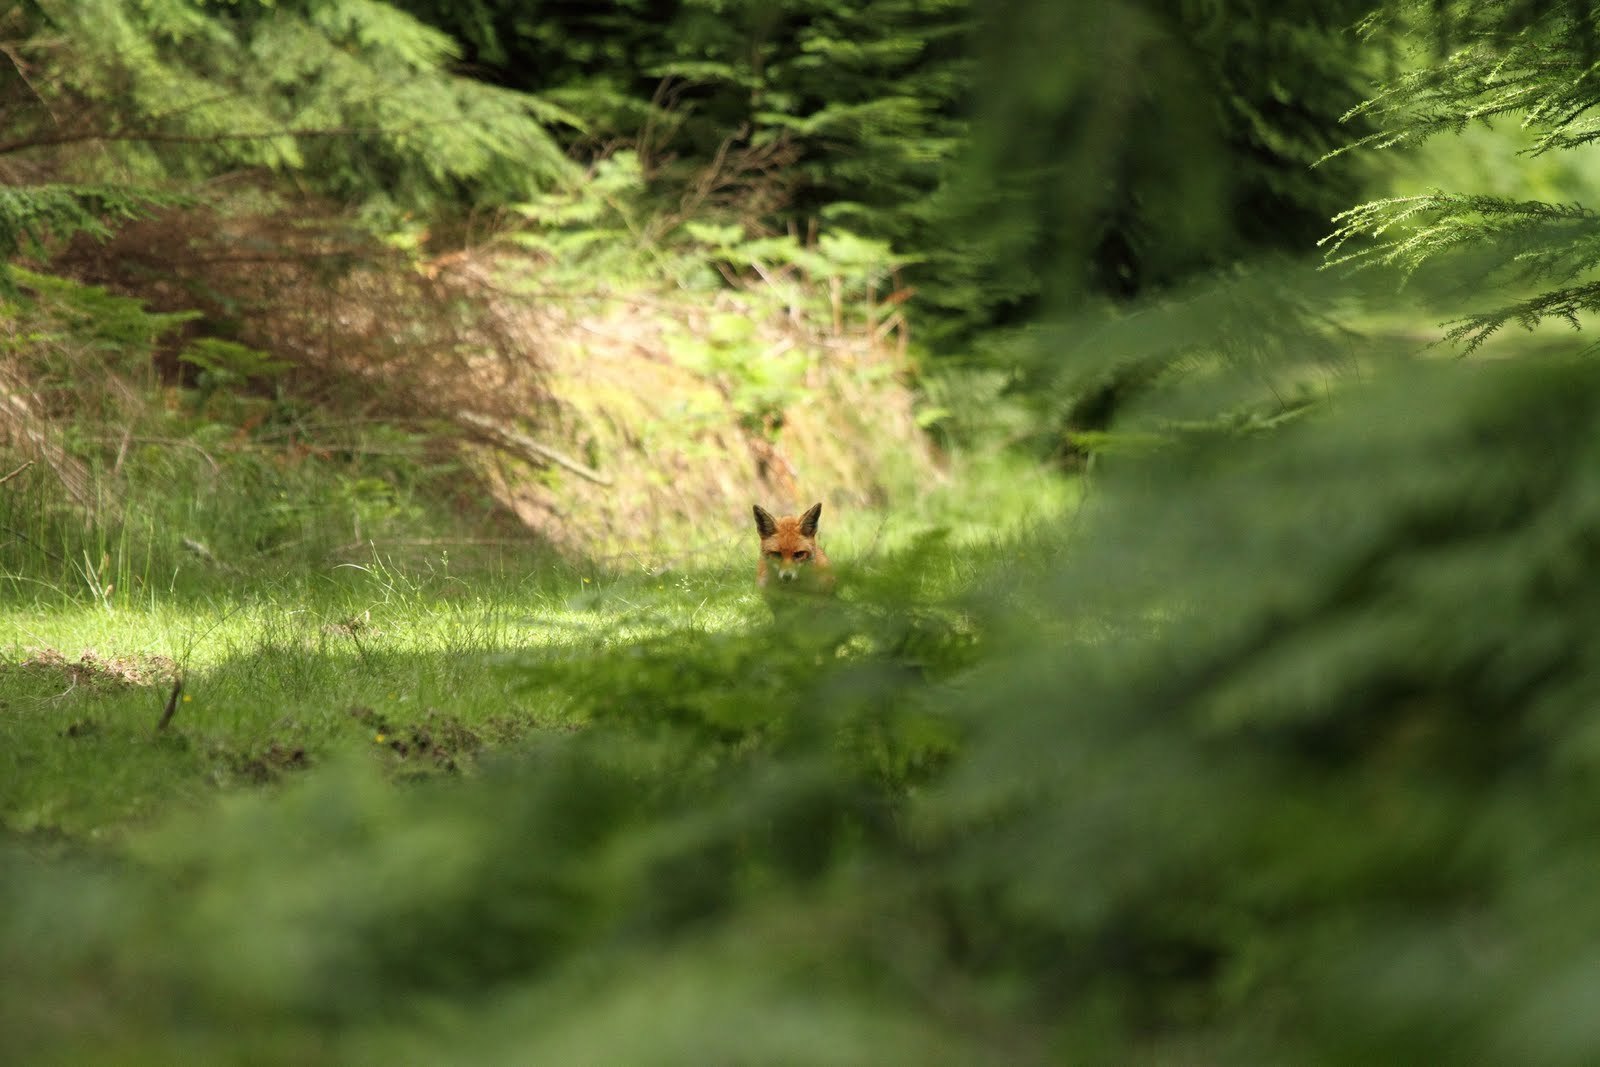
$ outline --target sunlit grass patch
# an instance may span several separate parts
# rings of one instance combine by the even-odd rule
[[[900,656],[918,638],[888,621],[895,606],[956,596],[981,574],[1016,565],[1018,539],[1028,529],[1063,520],[1077,505],[1074,483],[993,457],[961,464],[944,480],[898,509],[827,508],[822,536],[840,574],[838,597],[805,618],[777,617],[754,587],[755,534],[742,523],[708,526],[711,550],[681,559],[650,541],[631,554],[593,560],[506,549],[467,562],[443,546],[426,555],[390,552],[375,543],[343,558],[285,558],[280,567],[240,571],[191,558],[181,582],[161,584],[125,562],[139,555],[136,537],[111,545],[101,577],[9,582],[0,627],[0,821],[12,830],[77,838],[113,834],[238,790],[272,789],[343,755],[370,763],[394,778],[473,774],[485,755],[548,734],[587,729],[598,719],[648,731],[673,721],[717,734],[720,720],[744,730],[730,686],[756,686],[781,703],[759,714],[792,715],[796,690],[845,663]],[[166,716],[174,679],[182,677],[181,695]]]
[[[417,577],[386,567],[357,567],[320,580],[263,585],[201,603],[150,602],[109,611],[101,604],[62,598],[6,613],[0,624],[0,809],[12,830],[87,834],[143,820],[224,789],[269,784],[344,750],[366,753],[399,774],[468,770],[480,750],[544,729],[567,729],[575,725],[563,693],[531,693],[524,677],[543,657],[581,660],[641,641],[746,627],[760,610],[752,590],[730,574],[669,581],[640,576],[546,574],[520,583],[496,575],[453,582],[446,597]],[[174,677],[184,684],[167,728],[158,728]]]

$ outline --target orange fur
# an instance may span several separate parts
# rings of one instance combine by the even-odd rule
[[[818,503],[801,515],[776,518],[759,505],[752,507],[760,540],[760,554],[757,571],[757,584],[765,589],[774,573],[781,584],[795,583],[821,591],[831,591],[835,580],[828,557],[815,538],[822,505]]]

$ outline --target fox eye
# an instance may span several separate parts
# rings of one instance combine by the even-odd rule
[[[774,550],[766,552],[766,556],[771,559],[780,559],[782,554],[779,551]]]
[[[809,555],[808,550],[798,550],[793,553],[793,559],[799,561],[803,561],[807,559]]]

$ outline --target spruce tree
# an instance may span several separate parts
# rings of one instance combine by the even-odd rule
[[[951,177],[950,163],[964,142],[972,84],[971,30],[978,13],[969,0],[886,0],[868,5],[832,0],[642,0],[604,6],[489,0],[457,4],[431,0],[400,0],[400,5],[466,41],[468,67],[487,79],[549,95],[589,117],[590,125],[573,139],[579,152],[602,154],[625,142],[638,149],[665,200],[673,205],[689,191],[692,209],[722,209],[755,227],[807,229],[819,221],[892,242],[899,250],[921,258],[949,245],[942,191]],[[939,287],[942,279],[925,271],[919,283]],[[701,189],[716,189],[710,205]]]
[[[1482,122],[1516,119],[1533,137],[1521,153],[1530,157],[1588,146],[1600,136],[1594,113],[1600,102],[1600,82],[1595,75],[1600,8],[1586,0],[1559,3],[1508,0],[1486,4],[1392,4],[1368,20],[1369,35],[1401,33],[1412,45],[1412,64],[1351,113],[1379,128],[1343,151],[1405,147]],[[1509,324],[1530,328],[1552,318],[1579,328],[1583,317],[1600,309],[1600,282],[1593,273],[1600,260],[1600,217],[1590,206],[1453,192],[1440,188],[1421,195],[1374,200],[1343,212],[1327,244],[1330,265],[1392,266],[1408,277],[1446,263],[1468,273],[1452,275],[1448,284],[1469,294],[1466,313],[1451,323],[1446,339],[1471,351]]]
[[[27,68],[3,86],[10,131],[0,151],[17,166],[43,167],[59,175],[117,173],[123,184],[151,188],[252,168],[296,176],[306,190],[348,205],[397,211],[518,198],[572,177],[572,168],[546,125],[569,120],[563,111],[526,94],[502,90],[450,73],[457,47],[447,36],[387,4],[363,0],[250,0],[219,6],[195,0],[157,0],[134,5],[112,0],[42,0],[18,17],[18,62]]]
[[[959,240],[978,253],[966,260],[967,308],[988,310],[987,323],[1016,330],[978,336],[1038,412],[1037,448],[1073,462],[1112,443],[1103,435],[1145,397],[1182,376],[1253,378],[1252,391],[1229,386],[1205,398],[1195,389],[1136,429],[1166,434],[1175,423],[1254,427],[1291,415],[1304,405],[1296,375],[1274,381],[1277,369],[1341,359],[1340,335],[1304,266],[1331,216],[1358,196],[1368,172],[1364,157],[1350,156],[1313,168],[1351,134],[1339,117],[1358,104],[1370,86],[1359,39],[1349,30],[1368,4],[1263,4],[1241,0],[1209,5],[1143,0],[1106,4],[1005,0],[985,17],[986,90]]]

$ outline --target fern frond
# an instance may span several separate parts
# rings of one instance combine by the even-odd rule
[[[176,199],[145,192],[84,185],[54,184],[34,186],[0,186],[0,291],[9,291],[15,286],[9,262],[22,253],[42,253],[49,241],[61,241],[81,233],[98,239],[110,236],[117,223],[145,217],[157,207],[171,205]]]

